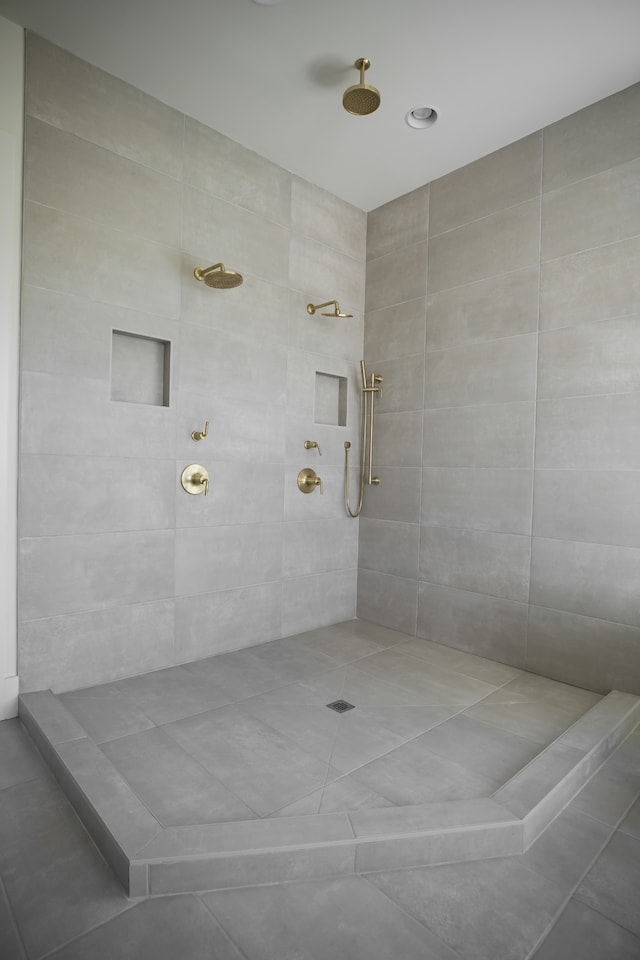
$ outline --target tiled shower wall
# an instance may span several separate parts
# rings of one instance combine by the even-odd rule
[[[343,441],[356,441],[359,410],[356,389],[363,334],[366,215],[185,116],[33,35],[28,38],[23,318],[20,519],[20,669],[22,688],[68,689],[163,667],[354,617],[356,599],[357,523],[345,516],[342,500]],[[113,329],[171,342],[169,406],[111,400],[111,353]],[[347,427],[315,422],[314,395],[317,372],[350,378]],[[195,281],[192,269],[219,261],[245,275],[243,287],[214,291]],[[193,461],[208,467],[210,496],[188,496],[179,485],[182,469]],[[337,298],[354,320],[308,317],[306,303]],[[295,479],[303,466],[313,466],[324,481],[324,494],[301,495]],[[209,437],[196,444],[190,436],[208,421]],[[319,441],[323,456],[303,448],[305,439]]]
[[[382,485],[368,490],[360,532],[359,616],[601,692],[614,688],[640,693],[640,124],[640,85],[636,85],[372,212],[368,219],[365,358],[384,378],[384,395],[378,408],[377,465]]]

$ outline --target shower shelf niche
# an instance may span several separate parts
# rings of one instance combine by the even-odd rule
[[[111,400],[118,401],[169,407],[170,360],[171,344],[167,341],[113,329],[112,338],[111,389]]]
[[[346,426],[347,420],[347,377],[339,376],[317,371],[315,377],[314,423],[338,426]]]

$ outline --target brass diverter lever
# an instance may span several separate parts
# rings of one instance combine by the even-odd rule
[[[194,441],[200,441],[208,436],[208,431],[209,421],[207,420],[205,424],[205,427],[203,431],[195,431],[197,430],[192,431],[191,436]]]
[[[207,496],[209,488],[209,476],[206,468],[198,464],[191,464],[184,469],[181,476],[181,482],[184,490],[189,494],[196,495],[203,493]]]
[[[315,471],[311,468],[303,468],[299,473],[297,479],[297,483],[299,490],[303,493],[308,494],[313,492],[318,486],[320,489],[320,494],[323,494],[323,486],[321,478],[316,475]]]
[[[317,441],[305,440],[304,443],[304,448],[308,450],[311,449],[317,449],[319,455],[323,455],[322,454],[319,443]]]

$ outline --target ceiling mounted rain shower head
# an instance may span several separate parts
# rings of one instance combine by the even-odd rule
[[[243,276],[235,271],[227,270],[221,262],[206,268],[195,268],[194,275],[199,281],[203,281],[207,286],[217,289],[226,289],[236,287],[243,283]]]
[[[330,306],[334,306],[334,311],[330,313],[326,312],[322,314],[323,316],[343,318],[351,318],[353,315],[340,312],[339,304],[335,299],[318,305],[314,305],[310,303],[307,306],[307,311],[310,315],[314,315],[316,311],[324,307]]]
[[[354,67],[360,71],[360,79],[359,83],[348,88],[343,95],[343,107],[349,113],[356,116],[363,116],[371,114],[380,107],[381,97],[378,89],[364,82],[364,74],[371,64],[369,58],[360,58],[355,61]]]

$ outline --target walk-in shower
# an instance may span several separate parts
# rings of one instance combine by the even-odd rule
[[[354,518],[358,517],[362,511],[365,484],[376,485],[380,483],[380,478],[372,476],[374,421],[374,404],[376,396],[380,397],[382,393],[382,377],[372,372],[368,378],[364,359],[360,362],[362,382],[361,405],[361,447],[358,504],[354,511],[350,503],[349,460],[349,452],[351,445],[349,441],[345,441],[345,480],[344,484],[345,504],[348,515]]]

